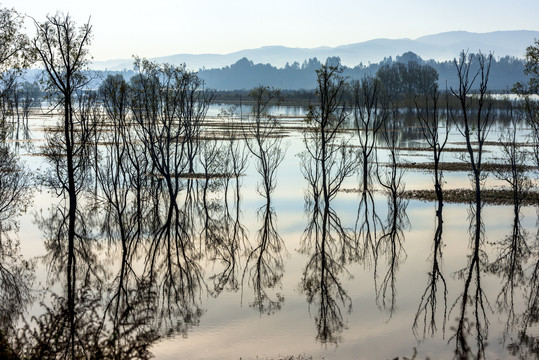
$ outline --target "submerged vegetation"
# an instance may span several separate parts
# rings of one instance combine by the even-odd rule
[[[208,114],[216,95],[197,74],[182,66],[161,65],[138,57],[134,62],[135,75],[127,81],[120,75],[105,77],[98,90],[90,90],[87,68],[92,27],[89,23],[79,28],[68,15],[57,14],[35,23],[37,34],[32,41],[21,34],[22,21],[14,10],[0,9],[9,32],[2,33],[0,77],[0,345],[0,355],[16,359],[55,358],[149,358],[157,341],[179,334],[184,336],[204,318],[204,299],[219,297],[223,292],[240,293],[242,301],[261,317],[278,313],[287,301],[282,291],[289,248],[278,230],[274,193],[280,178],[277,174],[290,151],[285,137],[300,137],[299,168],[306,182],[304,205],[307,222],[300,237],[298,252],[305,261],[296,289],[306,300],[315,325],[316,341],[326,346],[341,343],[354,302],[345,283],[354,276],[350,269],[356,265],[372,271],[376,306],[391,319],[397,312],[399,270],[406,260],[405,234],[411,226],[407,213],[411,199],[436,201],[435,224],[425,289],[420,298],[411,330],[418,339],[434,335],[440,327],[460,358],[486,358],[490,310],[508,311],[507,331],[518,331],[520,339],[506,347],[513,353],[537,355],[536,338],[526,330],[538,324],[538,246],[521,227],[522,206],[537,206],[538,132],[537,101],[529,95],[537,94],[538,43],[529,48],[526,69],[531,81],[514,87],[524,102],[493,101],[488,88],[492,55],[462,53],[452,62],[459,84],[440,93],[434,68],[414,63],[388,65],[358,81],[348,81],[340,64],[332,58],[316,69],[316,89],[300,95],[310,97],[302,119],[279,119],[269,110],[288,94],[262,85],[248,92],[248,100],[215,115]],[[460,289],[451,304],[443,263],[443,205],[451,202],[469,203],[469,245],[460,268],[452,275]],[[58,198],[48,209],[33,213],[33,222],[43,233],[45,254],[38,259],[24,260],[16,237],[20,213],[25,211],[34,188],[47,189]],[[20,149],[32,137],[29,119],[43,109],[36,106],[42,102],[57,126],[46,127],[43,154],[48,163],[33,177],[20,160],[21,151],[34,155],[36,148]],[[512,234],[495,244],[499,252],[493,262],[487,256],[483,210],[486,203],[513,207]],[[256,231],[251,234],[241,220],[242,182],[250,164],[254,164],[262,206],[257,209]],[[355,181],[359,199],[353,227],[346,227],[335,209],[345,185]],[[38,100],[36,88],[16,82],[22,70],[35,60],[45,68],[41,79],[47,98]],[[28,310],[33,303],[36,265],[47,269],[47,286],[40,314],[29,319]],[[405,180],[408,169],[423,169],[432,174],[433,189],[407,191]],[[445,189],[447,172],[467,171],[472,189]],[[482,282],[485,273],[497,275],[504,282],[495,303],[490,302]],[[428,153],[429,163],[411,163],[403,160],[412,152]],[[516,287],[525,297],[525,309],[517,314],[514,305]],[[488,137],[497,123],[504,127],[498,143]],[[385,196],[387,212],[381,216],[375,190]],[[488,189],[487,177],[503,181],[505,189]],[[406,143],[403,134],[409,128],[414,134],[415,146]],[[458,141],[447,142],[451,128],[459,135]],[[443,160],[451,152],[460,162]],[[526,137],[519,136],[526,124]]]

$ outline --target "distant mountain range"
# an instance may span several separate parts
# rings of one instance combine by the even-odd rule
[[[161,63],[180,64],[185,63],[189,69],[194,70],[216,68],[221,68],[232,64],[243,58],[247,58],[255,63],[268,63],[280,67],[297,62],[301,64],[306,60],[316,57],[319,61],[325,61],[326,57],[336,56],[340,57],[342,64],[352,67],[362,63],[379,62],[387,57],[394,57],[408,51],[412,51],[424,59],[433,59],[439,61],[450,60],[457,56],[463,50],[486,53],[493,52],[495,57],[511,56],[524,58],[526,47],[533,44],[535,38],[539,39],[539,31],[518,30],[520,31],[500,31],[485,33],[478,33],[459,31],[448,32],[425,36],[415,39],[376,39],[358,43],[333,47],[303,48],[292,48],[281,46],[267,46],[259,48],[242,50],[228,54],[181,54],[152,58],[151,60]],[[105,61],[94,61],[91,67],[96,70],[110,70],[114,71],[131,70],[133,66],[133,59],[117,59]]]

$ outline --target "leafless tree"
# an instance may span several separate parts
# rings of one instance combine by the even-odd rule
[[[485,142],[493,122],[492,101],[489,95],[487,86],[489,77],[492,58],[491,54],[487,56],[482,54],[476,55],[461,52],[458,62],[455,58],[454,62],[459,80],[459,87],[456,89],[451,88],[451,92],[457,99],[459,106],[458,110],[452,110],[450,113],[459,131],[465,138],[468,156],[467,160],[470,165],[472,173],[472,183],[475,191],[476,203],[481,207],[481,186],[486,176],[482,170],[483,153]],[[478,84],[478,93],[473,95],[472,91],[474,84]],[[477,216],[480,216],[480,212],[477,212]]]
[[[279,286],[284,270],[283,253],[286,249],[283,241],[278,232],[275,221],[276,215],[271,203],[271,194],[276,186],[276,172],[285,155],[280,132],[280,125],[277,119],[268,113],[271,101],[280,101],[280,92],[266,87],[261,86],[251,90],[250,95],[254,102],[251,114],[247,120],[243,119],[243,133],[247,147],[256,160],[256,168],[262,179],[258,186],[258,193],[265,198],[266,202],[257,212],[258,216],[262,219],[262,225],[258,231],[255,244],[247,250],[248,254],[242,277],[242,285],[247,278],[247,283],[252,286],[254,293],[254,300],[249,305],[261,313],[271,314],[281,309],[284,299],[280,293],[270,294],[269,290],[273,290]]]
[[[280,96],[280,92],[263,86],[251,90],[250,95],[254,102],[252,112],[247,120],[242,119],[244,122],[244,136],[249,150],[256,159],[256,168],[258,172],[262,177],[262,182],[259,186],[258,191],[270,204],[270,195],[274,190],[276,186],[276,172],[279,165],[284,158],[285,152],[282,142],[282,136],[279,134],[280,130],[280,125],[276,117],[270,115],[268,107],[272,101],[279,101]]]
[[[33,53],[31,50],[30,41],[27,36],[23,33],[24,17],[13,9],[0,8],[0,100],[9,93],[22,73],[23,69],[28,67],[34,61]]]
[[[225,162],[227,170],[226,172],[229,176],[225,177],[225,194],[227,194],[229,182],[231,178],[235,178],[236,182],[236,187],[235,191],[236,195],[236,203],[239,203],[240,197],[241,176],[246,170],[248,163],[249,150],[244,140],[242,129],[243,124],[236,115],[236,107],[232,107],[227,110],[221,110],[220,117],[224,124],[224,137],[228,140],[228,144],[226,154]],[[229,201],[225,195],[225,202]]]
[[[68,263],[67,267],[68,297],[68,309],[73,316],[75,308],[75,287],[76,283],[74,238],[81,235],[76,233],[77,207],[77,202],[86,166],[87,157],[85,153],[90,135],[84,118],[77,118],[74,98],[76,91],[83,89],[87,85],[88,80],[84,73],[88,60],[88,48],[91,37],[91,26],[89,22],[78,29],[69,15],[57,13],[53,16],[48,16],[45,22],[41,23],[35,22],[37,33],[32,42],[33,47],[45,69],[44,81],[50,91],[58,95],[57,100],[62,109],[63,115],[63,120],[60,125],[62,132],[52,137],[49,141],[50,151],[49,156],[55,165],[60,193],[66,192],[69,200],[67,237],[68,243]],[[70,345],[70,355],[74,359],[74,333]],[[74,319],[72,315],[70,325],[74,329]]]
[[[494,175],[499,179],[505,181],[510,187],[512,194],[512,201],[514,205],[515,216],[520,212],[521,204],[527,193],[533,185],[528,175],[527,175],[525,166],[530,158],[530,154],[520,145],[517,137],[519,128],[517,113],[515,115],[513,104],[508,103],[508,123],[502,132],[499,140],[502,156],[499,160],[503,163],[510,166],[500,168],[496,170]]]
[[[507,125],[502,132],[499,141],[502,151],[502,162],[509,165],[496,170],[494,175],[499,179],[508,183],[512,194],[513,208],[513,221],[512,232],[503,239],[496,242],[498,249],[497,258],[489,264],[489,271],[496,274],[503,280],[501,290],[495,302],[499,309],[507,312],[507,317],[505,333],[509,332],[517,322],[514,305],[516,290],[525,286],[527,282],[525,264],[532,254],[532,249],[528,243],[528,234],[521,224],[521,212],[522,202],[533,183],[526,174],[525,166],[530,154],[521,147],[517,141],[518,121],[512,102],[507,101],[508,112]]]
[[[319,99],[319,105],[310,107],[307,117],[308,125],[304,134],[306,150],[301,156],[301,170],[309,185],[306,196],[306,209],[309,214],[309,223],[302,236],[301,252],[311,256],[305,267],[300,285],[302,290],[306,294],[310,309],[316,307],[317,340],[323,343],[339,343],[340,334],[347,324],[344,314],[351,311],[351,299],[339,279],[342,273],[348,274],[346,267],[348,263],[357,260],[358,250],[349,230],[343,227],[339,217],[331,207],[331,202],[337,195],[344,180],[353,174],[357,166],[355,153],[350,150],[342,130],[343,125],[349,113],[345,102],[345,91],[347,84],[341,74],[341,68],[325,64],[317,72],[317,80],[318,86],[316,92]]]
[[[467,267],[457,272],[459,277],[465,280],[463,293],[458,297],[453,307],[460,303],[457,329],[453,337],[456,342],[457,353],[467,357],[472,351],[466,337],[475,327],[475,334],[477,353],[477,357],[485,357],[484,346],[488,331],[488,320],[486,312],[491,308],[482,286],[482,274],[485,270],[487,259],[484,249],[484,229],[481,216],[482,203],[481,188],[486,176],[483,171],[482,164],[483,148],[493,120],[492,104],[490,100],[487,88],[492,55],[485,56],[481,54],[475,56],[462,52],[458,60],[454,60],[459,82],[459,88],[450,90],[459,102],[459,111],[451,110],[451,115],[458,129],[465,138],[469,164],[472,172],[472,182],[475,192],[475,200],[470,206],[470,219],[471,251]],[[472,94],[470,90],[478,80],[478,94]],[[468,316],[468,306],[472,311],[473,319]]]
[[[20,251],[18,238],[10,234],[19,228],[18,216],[27,206],[31,196],[30,181],[30,173],[22,167],[17,157],[6,145],[0,143],[0,330],[7,338],[14,335],[13,331],[20,315],[32,299],[32,287],[34,276],[34,262],[24,259]]]
[[[524,72],[529,78],[528,83],[516,83],[513,89],[513,91],[520,95],[522,100],[522,107],[526,115],[526,120],[532,129],[531,134],[535,164],[539,167],[539,103],[535,97],[539,94],[539,40],[536,39],[534,44],[527,47],[526,52],[526,62]]]
[[[393,107],[382,127],[382,136],[388,151],[389,161],[386,165],[376,164],[376,178],[388,197],[388,211],[386,221],[382,228],[383,233],[376,241],[374,249],[375,269],[376,297],[380,307],[388,311],[391,317],[396,305],[396,277],[399,266],[406,254],[403,247],[404,237],[404,231],[409,225],[406,209],[409,202],[403,196],[405,184],[402,179],[404,175],[404,170],[398,166],[400,162],[398,148],[399,134],[397,125],[398,119],[398,108]],[[387,259],[387,270],[379,286],[377,279],[379,260],[384,254]]]
[[[376,154],[376,136],[389,116],[388,109],[388,98],[383,94],[378,78],[366,77],[359,81],[355,81],[352,86],[354,99],[353,115],[359,139],[360,151],[359,157],[361,162],[362,174],[362,187],[364,192],[367,190],[372,179],[371,177],[373,166],[376,162],[375,156]]]
[[[188,321],[177,321],[177,317],[186,320],[191,316],[193,320],[198,319],[200,312],[197,302],[197,295],[201,290],[203,283],[200,265],[197,261],[201,255],[195,244],[191,231],[190,214],[181,207],[179,192],[187,186],[182,176],[189,167],[189,158],[187,149],[189,140],[184,115],[186,96],[190,91],[191,85],[185,82],[185,68],[166,65],[160,65],[141,59],[135,59],[135,66],[138,73],[131,81],[131,113],[135,120],[137,137],[148,157],[149,183],[153,205],[151,225],[148,229],[149,234],[144,261],[144,280],[150,284],[149,290],[160,294],[160,315],[169,322],[172,327],[181,332],[187,331]]]

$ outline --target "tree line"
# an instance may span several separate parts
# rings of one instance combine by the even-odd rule
[[[242,58],[232,65],[217,69],[200,69],[199,76],[206,81],[208,87],[218,90],[224,90],[229,91],[241,89],[249,89],[262,84],[277,88],[289,90],[306,89],[306,90],[315,89],[317,80],[314,71],[327,62],[335,65],[340,63],[340,58],[327,58],[326,61],[313,58],[307,60],[302,64],[297,63],[288,64],[282,68],[278,68],[269,64],[256,64],[246,58]],[[453,61],[444,61],[424,60],[410,51],[394,58],[389,57],[378,63],[362,64],[352,67],[342,66],[344,75],[352,79],[359,80],[365,76],[374,76],[383,68],[398,66],[410,66],[409,63],[414,63],[418,66],[430,66],[439,74],[439,82],[442,88],[457,87],[458,79],[455,75]],[[510,90],[516,81],[527,81],[524,72],[525,60],[507,56],[497,59],[493,58],[492,65],[492,73],[490,79],[490,89],[494,91],[503,92]]]

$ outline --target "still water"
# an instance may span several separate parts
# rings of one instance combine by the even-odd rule
[[[323,204],[330,219],[327,228],[321,225],[322,215],[313,204],[312,187],[301,168],[306,141],[301,130],[305,108],[281,107],[271,109],[287,129],[279,144],[286,153],[276,168],[273,192],[268,196],[260,189],[263,181],[251,154],[244,175],[237,178],[180,179],[182,189],[177,198],[181,223],[174,231],[145,228],[132,254],[118,241],[120,228],[103,225],[114,212],[104,205],[104,196],[92,196],[94,185],[90,182],[81,203],[85,228],[78,246],[78,285],[86,291],[77,298],[80,327],[91,333],[101,332],[97,341],[80,329],[79,340],[114,342],[116,351],[135,343],[159,359],[274,359],[291,355],[317,359],[383,359],[401,357],[453,358],[459,341],[455,334],[463,319],[469,324],[463,335],[473,354],[483,348],[486,359],[537,357],[537,295],[538,271],[537,206],[523,206],[516,224],[513,205],[484,205],[481,213],[483,236],[480,247],[480,261],[471,268],[474,220],[470,204],[446,203],[443,208],[443,232],[435,250],[436,203],[401,199],[397,204],[374,180],[368,195],[359,192],[361,179],[357,172],[346,178],[330,204]],[[55,301],[65,293],[64,244],[53,245],[65,205],[52,189],[38,179],[50,167],[43,158],[47,128],[55,124],[56,117],[37,114],[30,118],[31,136],[17,152],[36,179],[29,205],[16,219],[17,227],[6,234],[20,243],[17,261],[27,260],[33,264],[29,277],[30,299],[19,308],[30,327],[36,327],[30,318],[55,311]],[[411,126],[400,128],[400,162],[430,162],[429,152],[413,149],[426,146],[417,128]],[[402,184],[406,190],[433,188],[430,172],[410,169],[403,173]],[[444,172],[444,189],[472,188],[467,172]],[[464,148],[462,135],[452,129],[447,148]],[[486,145],[486,162],[501,156],[497,144]],[[464,152],[446,152],[442,161],[463,162]],[[489,172],[485,185],[493,189],[505,186]],[[496,143],[504,126],[495,124],[488,137]],[[221,106],[215,104],[208,113],[211,120],[218,123]],[[388,151],[381,148],[377,155],[380,165],[389,162]],[[180,252],[169,239],[190,239]],[[350,139],[350,149],[354,149],[354,130],[341,135]],[[515,246],[513,233],[518,225],[520,245]],[[139,226],[137,222],[126,223],[128,232]],[[133,194],[127,194],[127,205],[134,203]],[[463,317],[461,309],[464,297],[468,299]],[[525,125],[519,135],[525,141]],[[42,324],[56,317],[42,318]]]

